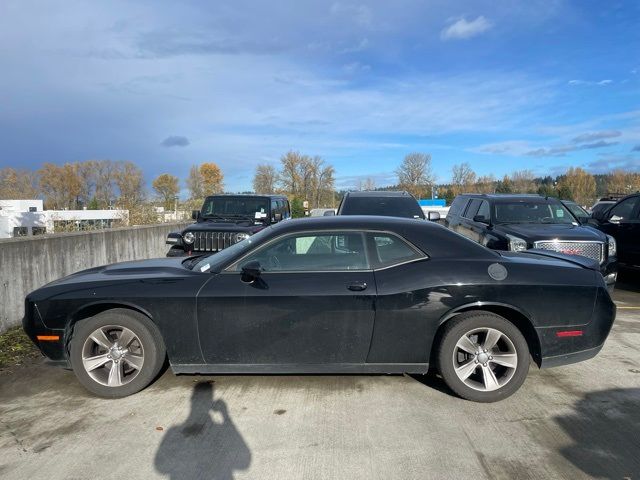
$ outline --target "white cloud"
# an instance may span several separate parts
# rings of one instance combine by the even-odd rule
[[[493,24],[483,16],[479,16],[476,19],[468,21],[464,18],[458,20],[441,31],[441,37],[443,40],[462,39],[467,39],[481,34],[487,31],[493,27]]]
[[[605,79],[597,81],[592,81],[576,79],[568,81],[568,85],[573,86],[606,86],[612,84],[613,80],[609,79]]]
[[[357,24],[361,26],[367,27],[371,26],[373,18],[371,10],[366,5],[356,5],[337,2],[331,5],[330,12],[333,15],[344,15],[352,18],[355,22]]]

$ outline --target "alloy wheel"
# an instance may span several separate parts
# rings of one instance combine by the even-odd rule
[[[96,382],[109,387],[119,387],[129,383],[138,376],[144,364],[144,351],[142,343],[137,335],[130,329],[115,325],[107,325],[97,329],[86,338],[82,350],[82,361],[83,367],[89,376]]]
[[[496,390],[506,385],[514,376],[518,363],[517,354],[514,344],[508,336],[499,330],[492,328],[476,328],[464,334],[456,343],[453,353],[453,364],[456,375],[466,385],[475,390],[488,392]]]

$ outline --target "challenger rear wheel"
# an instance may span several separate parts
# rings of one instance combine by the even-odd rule
[[[75,325],[70,344],[71,365],[75,374],[82,385],[96,395],[109,398],[119,398],[138,392],[150,384],[158,374],[163,364],[165,356],[164,344],[157,328],[147,317],[137,312],[125,309],[113,309],[83,320]]]
[[[506,398],[518,390],[525,380],[529,368],[530,358],[527,341],[517,327],[502,317],[489,312],[468,312],[455,317],[445,328],[439,348],[438,357],[439,370],[447,385],[457,394],[463,398],[479,402],[493,402]]]

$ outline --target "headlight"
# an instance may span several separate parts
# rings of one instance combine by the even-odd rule
[[[509,250],[514,251],[522,251],[527,250],[527,242],[521,238],[510,235],[506,234],[508,235],[506,235],[509,241]]]
[[[235,238],[236,242],[240,242],[250,237],[251,236],[247,233],[237,233],[235,236]]]
[[[608,257],[610,257],[617,256],[617,244],[615,238],[610,235],[607,235],[608,243]]]
[[[193,243],[195,239],[195,235],[191,232],[187,232],[183,237],[184,242],[188,244],[192,244]]]

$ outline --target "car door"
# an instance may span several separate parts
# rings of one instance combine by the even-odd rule
[[[606,221],[600,225],[600,229],[616,239],[618,251],[618,258],[620,262],[636,265],[640,265],[640,196],[635,196],[624,199],[609,210],[606,214]]]
[[[490,220],[490,209],[488,201],[484,200],[481,200],[477,209],[473,215],[468,221],[468,232],[467,236],[471,239],[482,244],[485,237],[486,230]],[[474,220],[477,217],[483,217],[487,223]]]
[[[240,260],[210,280],[198,295],[198,321],[200,341],[204,358],[208,364],[250,364],[289,365],[288,371],[300,371],[294,366],[326,364],[361,364],[365,362],[373,329],[376,285],[366,252],[363,233],[351,231],[293,233],[279,237]],[[241,268],[249,262],[260,262],[262,274],[253,283],[244,283],[241,278]]]
[[[480,206],[481,200],[475,198],[470,201],[465,210],[463,214],[458,232],[459,233],[473,240],[477,241],[473,228],[473,218],[476,214]]]

